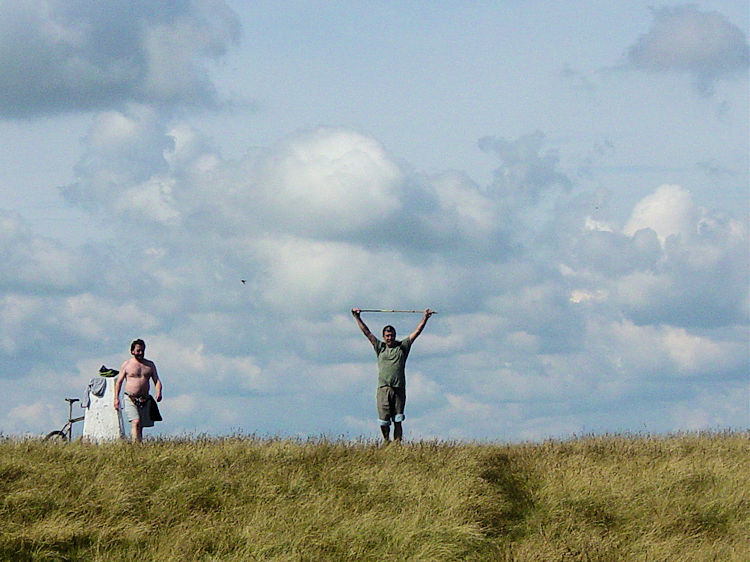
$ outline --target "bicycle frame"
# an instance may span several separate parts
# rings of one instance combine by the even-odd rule
[[[84,420],[84,416],[73,418],[72,412],[73,404],[81,400],[77,398],[65,398],[66,402],[68,402],[69,408],[68,420],[62,427],[60,430],[53,431],[47,434],[44,439],[49,440],[53,438],[58,438],[68,442],[72,441],[72,428],[74,423]]]

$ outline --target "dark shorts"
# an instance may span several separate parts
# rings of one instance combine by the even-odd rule
[[[141,427],[153,427],[155,422],[151,419],[150,412],[149,402],[134,401],[126,392],[122,402],[124,412],[129,422],[131,422],[137,419],[141,421]]]
[[[376,400],[379,421],[381,426],[389,426],[391,422],[402,422],[405,418],[404,413],[404,409],[406,398],[405,388],[399,387],[382,386],[377,389]]]

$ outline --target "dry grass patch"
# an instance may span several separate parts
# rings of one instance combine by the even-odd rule
[[[251,437],[157,440],[135,446],[125,443],[96,446],[82,443],[64,444],[6,440],[0,443],[0,559],[38,560],[377,560],[388,557],[410,560],[678,560],[750,560],[750,501],[748,433],[666,436],[605,436],[535,444],[503,445],[426,442],[384,447],[371,443],[261,439]]]

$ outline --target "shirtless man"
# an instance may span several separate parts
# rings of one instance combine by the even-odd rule
[[[126,398],[123,403],[123,409],[128,419],[131,423],[131,437],[133,441],[142,442],[142,431],[144,427],[153,427],[154,423],[150,415],[150,405],[153,398],[149,397],[150,379],[154,382],[156,402],[161,401],[162,395],[162,384],[158,376],[156,365],[144,357],[146,343],[140,339],[136,339],[131,344],[130,348],[132,357],[124,362],[121,367],[115,383],[114,409],[119,410],[120,406],[119,394],[124,381]]]

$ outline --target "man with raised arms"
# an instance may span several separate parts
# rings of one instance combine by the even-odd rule
[[[131,440],[138,442],[142,442],[142,431],[144,427],[153,427],[155,421],[161,421],[160,415],[153,420],[152,411],[158,414],[158,410],[152,402],[155,398],[149,395],[151,380],[154,384],[156,402],[161,401],[162,395],[162,383],[158,376],[156,365],[144,357],[146,345],[142,339],[136,339],[131,344],[130,350],[132,357],[124,362],[121,367],[115,383],[114,409],[120,409],[120,401],[119,397],[121,388],[125,382],[123,409],[128,419],[131,423]]]
[[[383,438],[387,443],[390,439],[390,425],[393,421],[394,429],[393,438],[397,441],[401,441],[403,433],[402,423],[405,418],[404,413],[406,394],[405,364],[412,344],[416,338],[420,335],[433,312],[429,308],[424,311],[424,315],[414,331],[401,341],[396,340],[396,329],[388,324],[382,330],[384,341],[380,341],[369,329],[360,316],[361,308],[353,308],[352,313],[360,329],[372,344],[377,357],[378,369],[378,386],[376,398],[379,422]]]

